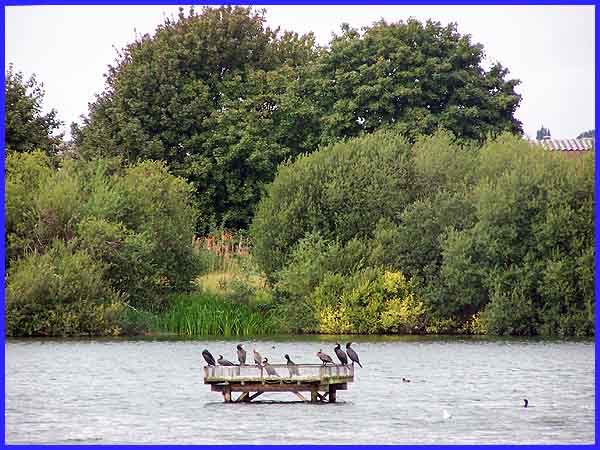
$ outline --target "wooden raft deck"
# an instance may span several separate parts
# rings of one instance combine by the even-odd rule
[[[292,370],[286,364],[270,364],[278,375],[268,375],[263,367],[255,365],[231,366],[204,366],[204,383],[211,385],[211,390],[222,393],[225,402],[250,402],[265,392],[290,392],[296,395],[301,401],[308,401],[301,392],[310,392],[310,403],[325,402],[336,403],[336,390],[347,390],[347,384],[354,381],[354,367],[350,365],[338,365],[296,364]],[[233,399],[232,395],[235,391],[241,393],[237,399]]]

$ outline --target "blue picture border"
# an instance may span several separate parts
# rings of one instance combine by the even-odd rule
[[[546,449],[563,449],[567,448],[588,449],[598,448],[598,407],[600,403],[598,392],[598,349],[595,345],[595,444],[585,445],[418,445],[270,445],[161,445],[156,447],[166,449],[179,450],[183,448],[204,448],[237,449],[253,447],[268,447],[272,449],[293,450],[309,447],[317,449],[321,448],[329,450],[354,448],[367,449],[393,448],[414,449],[446,449],[451,448],[464,449],[477,447],[494,448],[517,448],[521,450]],[[259,1],[217,2],[211,0],[198,3],[202,5],[214,5],[229,4],[254,6],[285,5],[421,5],[535,5],[543,6],[558,5],[595,5],[595,26],[600,18],[600,9],[595,1],[576,0],[571,2],[563,0],[526,1],[521,0],[509,1],[456,1],[432,0],[423,2],[411,1],[377,0],[370,2],[357,0],[335,1],[331,0],[299,1],[267,0]],[[178,5],[187,6],[194,3],[187,1],[160,0],[132,1],[60,1],[28,0],[16,1],[2,0],[0,24],[5,39],[5,6],[57,5]],[[3,413],[1,421],[4,434],[2,448],[45,449],[49,447],[60,449],[85,449],[92,447],[135,449],[147,448],[148,445],[6,445],[5,416]],[[3,145],[0,155],[3,169],[0,173],[2,204],[2,213],[0,219],[1,228],[5,237],[5,150]],[[598,239],[600,235],[600,227],[598,220],[600,206],[596,197],[594,210],[595,214],[595,275],[598,273]],[[2,344],[2,364],[5,372],[5,317],[3,300],[2,313],[0,320]],[[5,280],[5,239],[2,239],[0,259],[2,263],[2,275]],[[600,173],[596,152],[595,171],[595,193],[598,192]],[[3,381],[2,386],[2,410],[5,411],[5,385]],[[595,299],[599,297],[600,286],[595,276]],[[0,105],[4,112],[5,94],[3,89],[0,95]],[[595,88],[595,112],[598,117],[598,94]],[[598,33],[596,29],[595,34],[595,52],[598,56]],[[0,125],[0,135],[4,143],[4,119]],[[5,45],[0,51],[3,68],[5,61]],[[596,307],[595,320],[596,331],[598,330],[600,322]],[[600,79],[599,71],[595,69],[595,80],[598,87]],[[5,282],[1,286],[2,299],[5,300]],[[596,143],[600,135],[596,125]]]

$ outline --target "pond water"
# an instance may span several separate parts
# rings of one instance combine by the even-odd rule
[[[203,384],[203,348],[234,361],[236,340],[198,339],[190,340],[159,338],[71,340],[8,340],[5,345],[5,438],[7,443],[128,444],[256,444],[275,443],[298,444],[448,444],[463,443],[552,444],[595,443],[594,342],[471,338],[353,337],[351,338],[365,368],[356,367],[355,380],[346,391],[338,391],[336,404],[282,403],[298,399],[290,393],[267,393],[260,396],[266,403],[224,404],[221,395]],[[246,344],[250,359],[253,346],[273,363],[283,363],[285,352],[297,363],[319,363],[315,353],[321,348],[335,358],[333,348],[337,337],[312,336],[271,338],[263,340],[239,339]],[[524,409],[522,398],[529,399],[529,407]],[[402,383],[403,376],[412,382]]]

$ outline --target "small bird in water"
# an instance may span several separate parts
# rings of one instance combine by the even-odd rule
[[[234,366],[234,364],[230,361],[226,359],[224,359],[222,355],[219,355],[219,357],[217,360],[218,363],[223,366]]]
[[[263,365],[266,371],[269,376],[279,376],[279,375],[276,371],[268,362],[268,358],[265,357],[263,363]]]
[[[215,366],[215,360],[212,354],[206,349],[202,351],[202,355],[209,366]]]
[[[254,348],[253,351],[254,362],[260,367],[262,363],[262,358],[260,354]]]
[[[348,359],[346,353],[341,348],[340,344],[336,342],[336,346],[334,350],[338,358],[342,364],[343,365],[347,365],[348,363]]]
[[[321,360],[323,363],[323,365],[327,365],[325,364],[330,363],[334,364],[332,358],[328,355],[322,352],[322,349],[320,349],[316,354]]]
[[[443,418],[446,419],[446,420],[451,418],[452,416],[448,411],[444,409],[443,412]]]
[[[245,365],[246,359],[246,352],[243,348],[243,344],[238,344],[237,347],[237,354],[240,365]]]
[[[524,404],[523,405],[524,408],[527,408],[528,406],[528,399],[523,399]]]
[[[402,377],[402,382],[403,382],[407,383],[411,381],[412,380]]]
[[[363,367],[359,360],[359,358],[356,352],[351,347],[352,342],[348,342],[346,345],[346,352],[349,358],[353,361],[353,366],[355,362],[362,368]]]
[[[292,377],[294,375],[299,375],[299,371],[295,364],[290,358],[288,354],[285,354],[284,356],[287,361],[288,371],[289,369],[290,377]]]

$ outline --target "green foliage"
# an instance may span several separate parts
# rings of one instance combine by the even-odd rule
[[[6,289],[6,331],[8,336],[103,334],[113,334],[118,331],[115,317],[123,307],[121,296],[110,288],[104,279],[105,265],[95,260],[86,252],[75,250],[59,241],[54,241],[46,253],[42,254],[33,253],[17,261],[8,275]]]
[[[551,133],[549,128],[545,128],[542,124],[542,126],[540,129],[536,131],[536,138],[537,140],[541,140],[548,136],[549,138],[551,135]]]
[[[359,157],[377,161],[369,146],[380,151],[398,136],[389,132],[377,132],[367,137],[347,141],[304,157],[281,168],[276,179],[261,202],[252,230],[255,243],[255,255],[273,283],[274,304],[287,330],[344,333],[446,333],[532,335],[589,335],[594,333],[593,222],[594,152],[573,159],[532,146],[518,137],[502,134],[479,150],[463,144],[444,131],[418,141],[410,152],[402,151],[391,161],[370,166]],[[403,273],[411,287],[396,298],[384,288],[380,277],[382,271]],[[384,191],[387,210],[373,206],[383,201],[370,181]],[[378,168],[396,165],[387,178],[379,175]],[[343,208],[334,202],[338,196],[344,196]],[[343,195],[328,186],[341,186]],[[407,178],[396,179],[403,169]],[[333,177],[339,173],[340,183]]]
[[[314,292],[313,299],[320,331],[325,333],[344,334],[352,333],[367,334],[387,333],[418,334],[425,331],[429,313],[423,300],[417,296],[412,285],[401,272],[385,272],[369,269],[348,277],[333,273],[326,276]]]
[[[593,333],[593,292],[589,277],[594,265],[591,256],[593,249],[593,153],[574,160],[530,146],[519,139],[502,137],[481,149],[480,180],[475,188],[477,219],[473,227],[451,233],[443,245],[442,298],[456,298],[448,312],[466,316],[485,308],[485,320],[491,333],[514,334],[576,335]]]
[[[5,225],[6,229],[5,240],[6,262],[8,268],[13,260],[27,251],[34,251],[37,247],[37,243],[34,237],[35,229],[38,222],[38,213],[34,205],[34,200],[41,185],[46,184],[53,174],[49,158],[40,151],[35,151],[29,154],[13,153],[6,158],[5,181]]]
[[[199,336],[217,335],[226,337],[231,336],[253,336],[271,334],[275,329],[268,314],[255,310],[248,306],[230,302],[229,300],[207,294],[191,294],[187,295],[178,295],[171,297],[166,311],[156,318],[156,329],[163,331],[173,332],[180,335]]]
[[[53,109],[47,114],[42,114],[42,106],[44,94],[43,85],[38,83],[34,75],[29,80],[25,80],[22,72],[15,72],[12,63],[5,74],[5,144],[6,152],[27,152],[39,149],[50,155],[55,155],[61,142],[62,135],[53,136],[54,132],[61,126],[62,122],[57,119],[57,112]]]
[[[103,322],[102,307],[107,297],[118,299],[121,312],[124,302],[137,308],[158,309],[167,293],[189,290],[199,267],[191,246],[195,216],[191,201],[191,190],[185,181],[169,174],[163,162],[144,162],[123,169],[114,159],[80,162],[64,159],[59,170],[53,170],[47,157],[40,152],[15,153],[7,157],[6,187],[7,233],[6,237],[9,273],[7,279],[15,307],[6,308],[8,331],[14,335],[49,334],[70,334],[80,332],[117,333],[120,326]],[[55,285],[54,274],[64,280],[72,276],[72,293],[67,284]],[[55,314],[59,318],[49,319],[47,314]],[[112,315],[118,315],[117,310],[109,308]],[[39,326],[40,321],[51,321]]]
[[[424,24],[414,20],[389,24],[380,20],[361,34],[347,27],[324,48],[316,47],[312,34],[302,36],[265,27],[264,11],[254,12],[249,8],[227,6],[183,13],[159,26],[153,36],[144,35],[124,48],[109,71],[105,90],[91,106],[83,127],[72,128],[78,154],[88,159],[100,155],[119,155],[131,162],[143,159],[164,160],[174,174],[185,177],[194,187],[198,210],[197,231],[204,234],[216,225],[235,229],[248,228],[265,186],[273,180],[279,164],[346,138],[369,133],[381,128],[393,128],[411,141],[442,128],[450,130],[462,141],[481,140],[504,131],[521,132],[521,124],[513,117],[521,97],[513,91],[519,81],[507,79],[508,70],[495,63],[488,71],[482,67],[483,47],[458,33],[455,25],[444,26],[430,21]]]
[[[187,18],[182,9],[177,19],[167,18],[153,36],[145,35],[123,49],[115,65],[109,68],[106,91],[90,106],[90,115],[83,129],[74,129],[75,139],[81,156],[120,155],[132,162],[143,159],[164,160],[175,174],[183,176],[193,184],[199,209],[197,229],[204,232],[217,225],[238,228],[247,226],[263,184],[271,181],[278,163],[315,146],[308,124],[316,121],[296,78],[302,65],[316,56],[313,35],[301,36],[265,27],[264,11],[253,12],[248,8],[226,6],[218,8],[203,8],[200,14],[191,9]]]
[[[276,178],[259,204],[251,230],[254,244],[253,253],[259,266],[264,270],[268,277],[285,266],[289,256],[298,242],[311,232],[318,230],[323,239],[337,241],[343,245],[353,239],[361,239],[372,235],[374,226],[382,219],[392,218],[411,202],[414,195],[411,188],[414,182],[410,159],[409,147],[401,137],[389,131],[381,131],[376,133],[328,147],[280,167]]]
[[[471,43],[470,35],[459,35],[455,23],[444,26],[437,22],[429,21],[422,23],[413,18],[405,22],[389,23],[382,20],[365,29],[362,34],[346,25],[342,25],[342,34],[333,38],[328,51],[323,53],[318,68],[322,83],[320,101],[323,105],[323,138],[332,142],[341,138],[371,132],[385,125],[393,125],[411,140],[422,134],[431,134],[438,128],[448,129],[461,138],[482,141],[490,134],[495,135],[504,131],[521,133],[521,123],[513,117],[522,97],[514,91],[520,81],[506,78],[508,70],[496,62],[488,71],[482,67],[484,53],[482,45]]]

